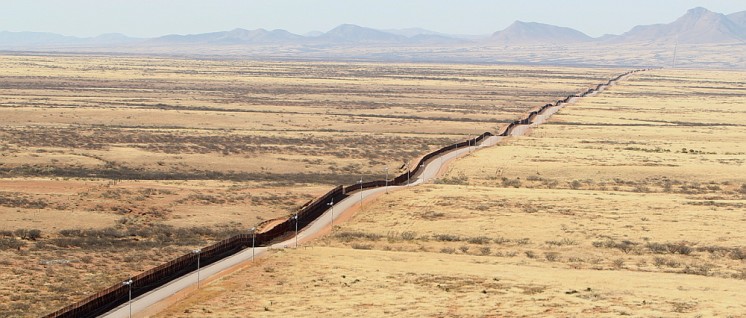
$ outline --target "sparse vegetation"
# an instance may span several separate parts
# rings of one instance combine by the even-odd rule
[[[398,233],[385,245],[358,238],[362,244],[373,244],[373,253],[386,260],[377,267],[370,263],[372,276],[396,279],[397,285],[407,287],[423,272],[437,282],[432,289],[469,299],[470,292],[457,293],[441,269],[451,274],[467,267],[470,274],[482,270],[477,281],[489,281],[499,272],[501,288],[473,290],[476,294],[500,292],[501,298],[522,310],[520,316],[536,307],[520,305],[535,301],[538,294],[553,314],[574,315],[579,310],[601,314],[655,315],[664,316],[677,313],[672,304],[680,301],[670,290],[687,289],[687,304],[708,303],[708,308],[680,309],[689,313],[703,309],[712,315],[726,315],[745,310],[726,307],[738,299],[731,291],[739,284],[722,284],[722,279],[743,280],[741,234],[742,180],[729,156],[744,152],[743,145],[733,141],[746,134],[739,125],[717,117],[735,107],[737,99],[729,90],[718,96],[719,104],[690,102],[686,94],[677,95],[675,106],[666,100],[672,96],[653,92],[661,85],[676,92],[689,78],[660,70],[661,78],[644,73],[631,84],[614,87],[603,94],[563,109],[551,124],[534,129],[531,136],[513,139],[499,147],[476,152],[449,167],[449,176],[466,175],[468,185],[436,183],[409,191],[398,191],[381,197],[353,220],[340,226],[345,231],[372,233]],[[365,258],[354,262],[356,269],[374,260],[351,252],[350,243],[333,239],[320,244],[325,253],[348,260],[303,256],[303,260],[316,259],[319,266],[353,266],[353,258]],[[684,123],[661,117],[658,110],[665,105],[693,117]],[[704,125],[694,124],[698,121],[724,123],[728,133]],[[378,287],[405,296],[401,289],[384,287],[390,281],[380,278]],[[559,298],[554,293],[588,300],[588,305]],[[399,239],[401,231],[417,231],[412,240]],[[707,73],[714,79],[733,82],[733,76]],[[423,288],[421,299],[435,299],[438,294]],[[708,149],[712,141],[728,146]],[[651,287],[650,280],[656,278],[661,287]],[[610,283],[623,277],[624,285]],[[709,85],[692,79],[691,85]],[[520,187],[511,186],[515,180],[520,180]],[[707,293],[696,292],[707,285]],[[406,265],[416,261],[417,269]],[[676,150],[686,146],[686,154]],[[427,306],[439,307],[435,300]],[[476,307],[483,302],[471,301]],[[642,90],[645,97],[637,97]]]
[[[435,65],[386,65],[355,63],[287,63],[183,60],[124,58],[83,60],[75,57],[25,57],[6,58],[3,67],[21,75],[4,78],[4,123],[0,130],[2,154],[0,208],[15,219],[0,231],[0,252],[5,259],[0,312],[41,314],[117,280],[123,273],[137,272],[190,249],[294,209],[334,184],[354,182],[359,174],[381,179],[387,165],[393,174],[405,162],[434,148],[512,119],[529,108],[578,90],[617,70]],[[445,177],[436,183],[384,195],[311,249],[273,254],[246,279],[232,279],[214,284],[235,284],[212,290],[214,302],[178,312],[188,316],[229,310],[240,302],[243,316],[255,306],[265,315],[288,316],[283,298],[299,291],[335,297],[329,290],[344,290],[356,309],[371,308],[370,288],[398,297],[386,315],[438,316],[447,311],[427,311],[457,297],[481,314],[494,311],[488,297],[499,294],[504,304],[500,313],[540,316],[548,314],[521,307],[540,300],[555,315],[578,314],[562,310],[571,302],[555,296],[575,284],[572,295],[589,301],[571,305],[595,313],[611,308],[625,313],[664,316],[697,308],[674,305],[676,300],[651,288],[641,288],[632,295],[604,282],[623,269],[629,286],[641,286],[657,275],[689,275],[661,288],[708,288],[712,296],[691,294],[714,308],[711,315],[724,315],[712,297],[731,297],[706,279],[744,279],[739,213],[746,187],[741,177],[743,126],[726,115],[740,102],[735,75],[662,70],[640,75],[632,85],[623,85],[564,109],[549,125],[536,128],[530,137],[512,138],[500,147],[476,152],[453,164]],[[698,94],[718,93],[718,103],[688,100],[693,87]],[[142,75],[128,63],[151,64],[159,71]],[[118,71],[98,72],[85,65],[118,65]],[[34,63],[60,64],[58,71],[38,70]],[[26,288],[11,300],[9,283]],[[639,299],[653,299],[668,306],[639,305]],[[225,220],[242,220],[223,229],[213,226]],[[70,87],[86,87],[85,93],[58,88],[64,83]],[[252,290],[251,303],[241,299],[243,290]],[[674,119],[660,116],[660,108],[675,113]],[[142,81],[122,81],[136,72]],[[82,230],[68,225],[86,220]],[[57,190],[23,192],[48,186]],[[228,302],[219,290],[231,290]],[[69,289],[73,280],[82,288]],[[25,122],[32,116],[39,125]],[[408,294],[419,299],[408,303]]]
[[[377,241],[383,237],[382,235],[373,233],[369,233],[357,231],[341,231],[334,234],[335,238],[341,241],[346,242],[350,242],[356,240],[364,240]]]
[[[451,247],[444,247],[440,249],[440,252],[443,253],[452,254],[456,252],[455,248]]]
[[[132,266],[137,256],[112,254],[112,262],[100,266],[100,257],[84,254],[94,249],[96,256],[136,248],[153,258],[141,264],[161,263],[187,246],[202,245],[220,236],[218,225],[229,223],[245,230],[261,221],[283,216],[334,185],[354,182],[362,173],[366,179],[382,179],[387,166],[391,175],[403,172],[402,164],[428,151],[484,131],[490,131],[534,106],[603,79],[611,71],[603,69],[528,68],[519,66],[268,62],[224,61],[131,57],[4,55],[3,60],[3,77],[0,135],[0,185],[0,208],[11,221],[0,230],[39,229],[39,233],[0,235],[3,253],[35,255],[51,266],[66,267],[64,272],[85,271],[87,275],[67,275],[68,282],[90,278],[81,284],[86,292],[105,286],[123,272],[118,262],[128,264],[128,270],[143,270]],[[385,232],[391,249],[416,250],[432,239],[431,232],[405,230],[373,232],[367,230],[338,236],[359,248],[387,248],[377,243]],[[53,283],[35,279],[33,288],[58,290],[54,300],[44,293],[11,304],[29,304],[30,315],[41,315],[60,304],[82,297]],[[451,217],[443,210],[430,210],[419,213],[420,219],[438,223]],[[491,247],[484,239],[464,235],[462,241],[472,254],[479,247]],[[13,272],[8,284],[40,276],[36,271]],[[442,184],[465,185],[472,181],[465,175],[455,175]],[[0,305],[11,288],[0,285]],[[44,274],[58,280],[61,270]],[[199,226],[216,232],[198,234]],[[55,253],[72,254],[76,257],[59,256]],[[147,229],[162,226],[151,233]]]

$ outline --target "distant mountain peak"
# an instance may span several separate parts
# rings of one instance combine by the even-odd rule
[[[343,24],[317,37],[319,39],[331,42],[363,43],[380,42],[400,42],[406,40],[406,37],[378,30],[351,24]]]
[[[713,12],[703,7],[694,7],[696,8],[689,9],[687,12],[687,14],[696,15],[701,15],[709,13],[713,13]]]
[[[684,21],[696,23],[700,20],[707,19],[713,19],[715,20],[723,18],[728,19],[722,14],[713,12],[701,7],[699,7],[688,10],[687,13],[682,16],[672,23],[680,23]]]
[[[591,40],[591,37],[579,31],[569,28],[534,22],[527,22],[516,20],[510,26],[503,30],[494,33],[491,37],[491,41],[506,44],[516,44],[561,43],[582,42]]]
[[[666,24],[660,24],[637,26],[633,28],[629,31],[614,39],[614,41],[635,42],[654,42],[677,41],[683,43],[718,43],[741,42],[746,40],[746,30],[740,25],[723,14],[713,12],[701,7],[697,7],[689,10],[682,16],[673,22]]]
[[[447,34],[442,33],[429,30],[421,28],[405,28],[401,29],[388,29],[380,30],[385,32],[404,36],[408,37],[412,37],[420,35],[432,35],[447,36]]]
[[[154,42],[177,43],[208,44],[241,44],[264,43],[271,43],[290,42],[304,39],[303,36],[297,35],[284,30],[277,29],[271,31],[261,28],[253,30],[248,30],[241,28],[235,28],[234,30],[227,31],[187,35],[169,35],[153,39]]]
[[[383,32],[374,29],[368,28],[353,24],[342,24],[338,26],[327,32],[325,33],[330,34],[338,34],[342,33],[359,32],[365,32],[372,31]]]

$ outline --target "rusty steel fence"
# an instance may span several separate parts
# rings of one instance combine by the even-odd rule
[[[327,203],[340,201],[346,197],[342,190],[342,186],[338,186],[322,196],[310,202],[297,211],[297,218],[289,218],[267,231],[255,235],[251,233],[239,234],[201,249],[199,254],[189,253],[130,278],[132,281],[129,286],[119,283],[90,296],[78,302],[65,307],[44,317],[95,317],[105,313],[128,301],[131,287],[132,299],[137,297],[164,285],[173,280],[198,269],[197,258],[199,257],[200,266],[206,266],[235,254],[252,245],[253,238],[255,246],[266,246],[294,230],[297,222],[299,228],[305,227],[319,217],[328,208]]]
[[[264,232],[255,234],[251,233],[239,234],[201,249],[199,254],[189,253],[130,278],[132,281],[129,286],[119,283],[107,288],[45,316],[49,318],[55,317],[97,317],[127,302],[131,290],[133,299],[158,288],[179,277],[197,270],[198,257],[200,266],[207,266],[237,253],[252,246],[252,238],[255,246],[267,246],[292,234],[296,228],[301,229],[313,222],[327,210],[330,203],[341,201],[355,191],[386,186],[399,186],[408,184],[412,176],[419,174],[423,165],[439,155],[461,148],[477,144],[487,138],[495,135],[489,131],[479,136],[438,149],[423,156],[414,168],[390,180],[377,180],[345,186],[338,186],[320,197],[313,200],[304,205],[291,217]],[[578,95],[570,95],[552,104],[546,104],[539,109],[529,113],[525,118],[511,122],[496,136],[509,136],[516,126],[532,124],[536,117],[543,114],[547,109],[566,103],[577,97],[584,97],[612,84],[627,75],[644,70],[636,70],[623,73]]]

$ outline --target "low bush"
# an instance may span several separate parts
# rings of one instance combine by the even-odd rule
[[[343,232],[337,232],[334,236],[341,241],[345,242],[349,242],[355,240],[367,240],[376,241],[382,238],[382,235],[377,234],[373,233],[369,233],[358,231],[345,231]]]
[[[544,255],[547,261],[554,262],[558,260],[559,258],[559,253],[555,252],[545,252]]]
[[[515,179],[511,179],[503,177],[501,180],[501,183],[503,187],[507,187],[520,188],[521,184],[521,180],[519,178]]]
[[[596,241],[592,243],[593,246],[599,248],[611,248],[618,249],[626,254],[636,249],[639,243],[634,242],[626,240],[619,242],[610,239],[606,241]]]
[[[26,245],[26,243],[17,239],[13,237],[9,237],[11,238],[0,238],[0,250],[17,249],[18,249]]]
[[[445,247],[441,248],[440,252],[443,253],[451,254],[455,253],[455,249],[451,247]]]
[[[662,257],[654,257],[654,265],[658,267],[667,266],[673,268],[677,268],[681,266],[681,263],[673,259],[669,259]]]
[[[503,237],[498,237],[492,240],[497,244],[506,244],[511,242],[511,240]]]
[[[692,248],[683,243],[649,243],[645,246],[652,252],[658,254],[665,254],[665,253],[686,255],[690,255],[693,250]]]
[[[27,240],[34,241],[41,237],[41,230],[35,229],[19,229],[15,231],[14,232],[15,236],[19,237],[24,240]]]
[[[370,250],[373,248],[373,245],[371,244],[353,243],[352,242],[351,246],[353,249]]]
[[[578,188],[582,187],[582,183],[579,181],[577,180],[575,180],[569,183],[570,188],[575,189],[580,189]]]
[[[435,180],[435,183],[438,184],[460,185],[467,185],[468,183],[468,178],[462,171],[459,175],[450,177],[445,177],[438,179]]]
[[[746,248],[733,248],[730,252],[730,257],[735,260],[746,260]]]
[[[490,255],[491,251],[491,248],[488,246],[484,246],[480,248],[480,251],[481,255]]]
[[[450,234],[436,234],[432,236],[434,237],[434,239],[438,241],[455,242],[463,240],[459,236]]]
[[[467,242],[473,244],[487,244],[492,240],[488,237],[484,236],[479,236],[477,237],[472,237],[467,239]]]
[[[417,233],[413,231],[405,231],[401,233],[401,238],[404,240],[410,241],[416,239],[417,237]]]
[[[46,208],[50,205],[46,200],[40,199],[33,199],[29,198],[25,195],[20,193],[0,193],[0,206],[3,206],[13,208],[38,209],[42,209]]]
[[[199,227],[179,228],[162,224],[152,224],[148,225],[136,225],[118,228],[110,227],[99,229],[64,229],[59,231],[59,237],[50,239],[48,243],[61,247],[75,247],[93,249],[99,249],[115,247],[121,248],[150,247],[173,245],[183,246],[188,245],[202,245],[209,241],[216,241],[230,237],[240,233],[242,229],[234,227],[221,227],[217,228]]]
[[[698,265],[686,265],[684,269],[683,268],[682,273],[687,274],[694,275],[707,276],[711,275],[711,271],[713,267],[713,265],[709,264],[700,264]]]
[[[578,244],[577,242],[571,239],[568,238],[564,238],[560,240],[550,240],[545,242],[547,245],[554,246],[576,245]]]

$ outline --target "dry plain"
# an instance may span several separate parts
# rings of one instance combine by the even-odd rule
[[[618,69],[435,64],[267,62],[106,56],[2,55],[0,88],[0,310],[4,317],[32,317],[44,314],[176,256],[251,227],[264,220],[288,215],[294,209],[337,184],[383,177],[386,166],[392,174],[400,172],[405,163],[431,150],[483,131],[494,131],[532,108],[583,90],[622,71]]]
[[[214,282],[163,313],[159,317],[282,317],[293,316],[316,317],[514,317],[545,316],[746,317],[746,233],[746,173],[745,74],[741,72],[666,69],[639,73],[596,96],[568,106],[528,136],[514,138],[501,145],[471,154],[455,162],[439,182],[383,195],[335,229],[333,234],[309,243],[303,249],[278,251],[249,268]]]

